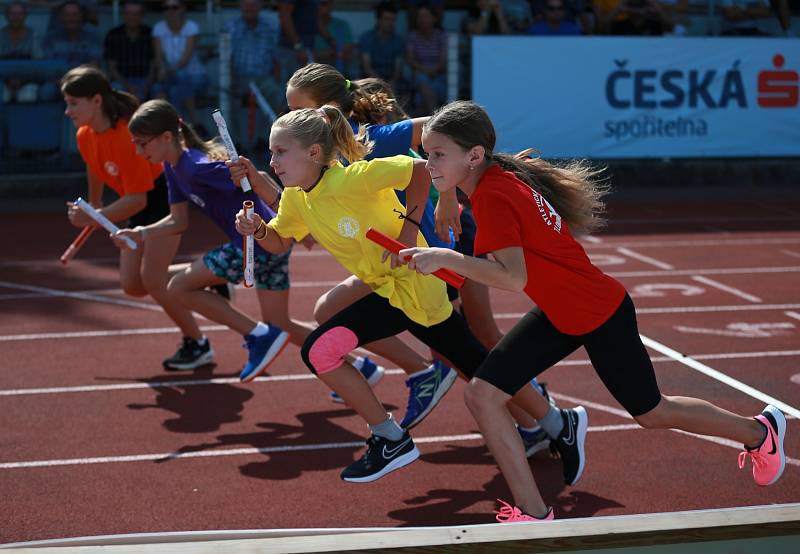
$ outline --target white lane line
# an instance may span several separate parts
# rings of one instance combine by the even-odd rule
[[[796,418],[800,418],[800,411],[786,403],[756,389],[706,365],[669,347],[658,342],[643,335],[639,335],[646,346],[683,364],[744,393],[754,398],[775,406],[784,412],[791,415]]]
[[[276,446],[272,447],[207,450],[192,452],[173,452],[120,456],[43,460],[0,463],[0,469],[15,469],[95,464],[118,463],[150,461],[165,461],[179,459],[221,457],[277,453],[288,452],[359,448],[363,447],[365,442],[361,441]],[[419,444],[428,444],[458,442],[482,440],[482,435],[475,433],[468,434],[421,437],[414,437],[414,443]],[[607,432],[637,430],[642,428],[636,424],[619,424],[615,425],[593,426],[588,427],[588,432]]]
[[[664,270],[673,270],[674,266],[651,257],[644,255],[625,247],[620,247],[615,250],[621,254]]]
[[[600,244],[604,242],[601,238],[591,235],[587,235],[582,237],[581,236],[581,240],[595,244]]]
[[[780,252],[794,258],[800,258],[800,253],[796,252],[786,249],[782,249]]]
[[[754,303],[763,303],[762,299],[756,296],[747,293],[741,290],[724,284],[709,278],[695,275],[696,276],[692,276],[692,280],[702,283],[706,285],[729,293]]]
[[[180,331],[178,327],[157,327],[155,328],[123,329],[121,330],[87,331],[54,333],[39,333],[12,335],[0,335],[0,342],[35,340],[49,340],[60,339],[83,338],[113,337],[120,336],[160,334],[172,334]],[[204,332],[221,331],[229,331],[230,329],[223,325],[209,325],[205,326],[200,326],[200,330]]]
[[[770,238],[736,239],[698,239],[638,241],[634,240],[629,242],[625,240],[618,242],[608,241],[613,237],[609,235],[603,243],[593,246],[593,248],[614,248],[622,246],[627,247],[695,247],[716,246],[743,246],[796,244],[800,243],[800,237]]]
[[[548,390],[553,397],[559,400],[564,400],[568,402],[601,411],[627,419],[634,419],[626,411],[613,407],[563,394],[553,392]],[[716,444],[733,448],[742,451],[743,445],[731,440],[718,437],[696,434],[677,429],[669,429],[671,431],[702,440]],[[787,464],[800,467],[800,460],[786,456],[785,459]]]
[[[689,275],[717,275],[740,274],[754,274],[787,273],[796,272],[800,271],[800,266],[786,266],[784,267],[763,267],[741,268],[694,269],[665,271],[640,271],[618,272],[607,272],[608,275],[618,278],[625,277],[663,277]]]
[[[63,297],[93,301],[156,311],[163,311],[160,305],[154,304],[107,297],[88,293],[64,291],[50,288],[15,283],[4,281],[0,281],[0,287],[22,290],[41,293],[48,297]]]
[[[637,315],[641,315],[646,314],[651,315],[685,313],[704,313],[727,312],[752,311],[800,309],[800,304],[761,304],[759,305],[696,306],[676,307],[648,308],[636,308]],[[519,313],[503,313],[495,314],[495,319],[518,319],[525,315],[526,311]]]
[[[785,314],[791,318],[798,320],[800,320],[800,313],[792,311],[786,311]]]
[[[0,396],[19,396],[45,394],[55,394],[145,389],[217,385],[241,385],[239,378],[190,379],[165,381],[131,382],[113,384],[11,389],[0,390]],[[751,359],[771,357],[800,357],[800,350],[784,350],[783,351],[733,352],[691,355],[694,360],[712,360]],[[303,371],[296,374],[257,377],[254,381],[264,383],[315,380],[314,376],[308,372]],[[557,366],[588,366],[591,362],[587,359],[558,361]],[[675,363],[674,359],[668,356],[652,356],[650,360],[654,363]],[[400,368],[386,369],[386,375],[406,375]]]

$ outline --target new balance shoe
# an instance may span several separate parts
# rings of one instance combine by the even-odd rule
[[[365,357],[358,357],[353,365],[358,369],[367,381],[369,385],[373,387],[381,380],[384,375],[385,371],[383,367],[378,365],[368,357],[364,356]],[[333,402],[344,403],[344,401],[336,392],[331,392],[330,397]]]
[[[502,500],[498,499],[498,500],[502,505],[500,510],[494,512],[496,514],[496,520],[500,523],[512,523],[554,521],[554,513],[552,508],[549,509],[545,516],[540,518],[524,513],[520,508],[513,506]]]
[[[583,407],[579,406],[573,409],[562,409],[561,414],[563,422],[563,428],[557,440],[550,442],[551,451],[558,454],[562,461],[564,478],[566,485],[574,485],[581,477],[585,463],[585,454],[584,447],[588,424],[588,415]]]
[[[431,411],[452,386],[457,376],[456,371],[449,367],[439,360],[435,360],[432,365],[432,370],[418,376],[413,376],[406,380],[406,384],[409,389],[409,398],[406,413],[400,424],[402,428],[409,430],[421,422]]]
[[[361,458],[343,470],[340,475],[345,482],[364,483],[374,481],[393,471],[411,463],[417,459],[420,454],[409,434],[406,431],[400,440],[394,441],[373,434],[366,440],[367,450]]]
[[[248,382],[252,380],[265,370],[268,366],[280,353],[289,341],[289,334],[274,325],[269,325],[269,329],[267,333],[259,336],[249,335],[245,336],[245,344],[242,346],[248,349],[248,360],[241,372],[239,377],[241,382]]]
[[[167,371],[189,370],[213,363],[213,359],[214,353],[210,346],[210,342],[207,338],[201,343],[189,337],[183,337],[182,342],[179,346],[177,351],[171,356],[163,360],[162,365]]]
[[[518,427],[517,428],[518,432],[522,440],[526,453],[526,457],[531,457],[536,453],[549,447],[551,442],[548,434],[540,426],[533,430],[528,430]]]
[[[530,383],[548,402],[552,406],[556,407],[556,402],[549,394],[546,383],[539,383],[536,378],[535,378],[530,381]]]
[[[762,486],[770,485],[777,481],[784,471],[785,463],[785,454],[783,448],[786,426],[786,420],[784,414],[774,406],[768,405],[755,419],[766,427],[767,434],[761,445],[752,449],[745,447],[745,451],[739,453],[738,464],[740,470],[744,468],[746,457],[750,456],[752,467],[753,477],[757,485]]]

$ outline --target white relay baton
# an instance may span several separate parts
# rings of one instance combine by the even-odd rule
[[[244,262],[244,285],[246,288],[250,288],[254,286],[254,238],[253,234],[245,235]],[[243,209],[246,216],[251,221],[254,210],[254,202],[249,200],[243,201]]]
[[[212,116],[217,126],[219,134],[227,151],[229,158],[234,162],[238,160],[238,154],[227,127],[225,119],[219,109],[217,109],[212,112]],[[241,189],[245,192],[252,190],[248,179],[246,176],[241,179]]]
[[[114,234],[120,230],[117,226],[101,213],[88,203],[79,197],[74,203],[77,207],[83,211],[111,234]],[[137,244],[129,237],[125,236],[121,237],[132,250],[137,250]]]

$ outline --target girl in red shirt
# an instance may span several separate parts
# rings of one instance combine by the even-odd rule
[[[136,146],[126,124],[140,102],[130,94],[112,89],[107,77],[94,66],[79,66],[66,73],[61,81],[61,91],[66,103],[65,113],[76,127],[78,148],[87,167],[88,201],[113,222],[130,221],[130,227],[149,225],[170,214],[162,164],[152,164],[136,155]],[[151,295],[183,332],[184,340],[176,353],[162,362],[166,370],[192,369],[213,362],[213,353],[206,339],[202,344],[187,338],[202,335],[192,313],[167,293],[170,264],[176,254],[180,241],[180,234],[153,238],[136,250],[122,249],[120,255],[120,282],[125,294],[136,297]],[[73,204],[68,202],[68,218],[77,227],[92,225],[93,220]],[[103,208],[102,198],[105,184],[114,190],[120,197]],[[183,266],[174,266],[171,270],[176,271]]]
[[[456,186],[471,197],[477,226],[475,254],[491,253],[493,258],[481,259],[440,248],[413,248],[402,251],[400,257],[411,256],[409,265],[425,275],[445,266],[489,286],[526,293],[537,305],[499,342],[479,368],[466,392],[466,401],[511,490],[516,506],[507,505],[498,512],[498,521],[534,521],[552,517],[552,509],[544,505],[505,404],[529,380],[583,346],[603,383],[619,403],[645,428],[675,428],[699,434],[723,437],[745,444],[738,461],[741,469],[748,454],[753,461],[753,477],[758,485],[772,485],[781,475],[785,462],[783,443],[786,427],[785,416],[772,405],[753,418],[736,415],[700,399],[661,395],[649,356],[639,336],[633,303],[621,284],[594,266],[572,234],[589,232],[601,226],[604,188],[593,180],[597,173],[577,161],[563,168],[553,166],[539,158],[528,158],[529,150],[516,156],[495,153],[495,130],[486,112],[475,103],[460,101],[445,106],[426,123],[422,142],[429,155],[427,166],[436,187],[443,192]],[[563,415],[563,429],[558,439],[568,444],[586,435],[586,423],[574,413]],[[579,475],[583,468],[581,463],[573,468]]]

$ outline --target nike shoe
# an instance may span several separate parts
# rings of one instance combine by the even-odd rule
[[[747,455],[751,460],[753,477],[757,485],[762,486],[771,485],[779,479],[785,469],[785,454],[783,448],[786,426],[786,420],[784,414],[774,406],[768,405],[755,419],[765,426],[767,434],[762,444],[753,449],[747,448],[739,454],[738,463],[739,468],[743,470]]]
[[[412,376],[405,382],[409,389],[409,398],[406,412],[400,424],[403,429],[409,430],[420,423],[425,418],[444,396],[455,381],[457,376],[456,371],[449,367],[439,360],[435,360],[431,366],[432,370],[418,376]]]
[[[385,371],[383,367],[378,365],[368,357],[364,356],[365,357],[357,357],[353,365],[357,369],[358,369],[367,381],[370,386],[373,387],[381,380],[384,375]],[[337,393],[332,391],[330,394],[331,400],[338,403],[344,403],[344,401]]]
[[[240,382],[250,382],[266,369],[271,362],[279,355],[288,342],[289,338],[289,334],[274,325],[269,325],[269,329],[266,334],[257,336],[253,335],[246,335],[244,347],[248,349],[248,360],[240,374]]]
[[[502,500],[498,499],[498,500],[502,505],[500,510],[494,512],[496,515],[496,520],[500,523],[542,522],[554,520],[554,513],[551,507],[543,518],[538,518],[525,513],[520,508],[513,506]]]
[[[551,450],[561,458],[563,466],[564,480],[567,485],[574,485],[581,477],[585,463],[584,445],[588,426],[588,415],[583,407],[579,406],[573,409],[561,409],[563,428],[557,440],[551,441]]]
[[[189,337],[183,337],[182,342],[175,353],[162,361],[163,368],[169,371],[184,370],[191,370],[214,362],[214,352],[210,345],[210,341],[206,338],[203,344]]]
[[[536,453],[549,447],[551,442],[548,434],[541,427],[537,427],[533,430],[528,430],[518,427],[517,428],[518,432],[522,440],[526,455],[529,458]]]
[[[340,476],[345,482],[364,483],[374,481],[393,471],[411,463],[417,459],[420,454],[409,434],[406,431],[400,440],[394,441],[375,435],[371,435],[366,442],[367,450],[361,458],[343,470]]]

